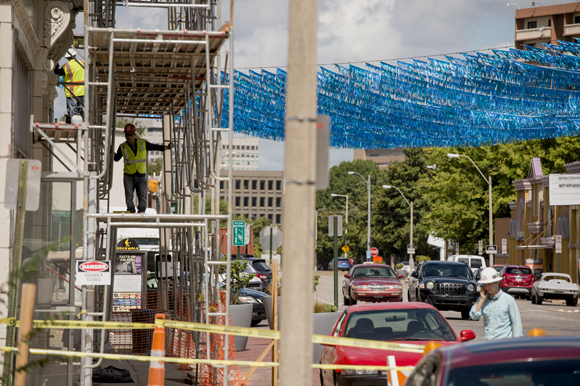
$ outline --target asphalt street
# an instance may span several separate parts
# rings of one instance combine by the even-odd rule
[[[528,333],[532,328],[541,328],[549,335],[571,335],[575,336],[580,335],[580,307],[567,307],[564,301],[555,301],[544,300],[543,305],[533,305],[530,300],[516,299],[522,320],[524,335]],[[462,320],[459,312],[447,311],[441,312],[448,320],[452,326],[458,333],[462,330],[469,329],[475,332],[477,341],[483,339],[483,321]],[[321,275],[315,296],[321,301],[332,304],[334,303],[333,271],[317,271],[316,274]],[[338,277],[338,298],[339,310],[343,310],[347,307],[344,305],[341,290],[345,271],[340,271]],[[407,291],[407,282],[403,279],[403,285],[404,301],[407,301],[406,295]]]

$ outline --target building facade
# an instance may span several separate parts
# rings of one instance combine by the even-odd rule
[[[283,213],[282,213],[284,194],[284,175],[283,171],[241,171],[233,170],[233,212],[251,219],[256,219],[262,217],[267,217],[274,223],[280,225],[283,223]],[[220,190],[227,189],[227,181],[220,181]],[[223,195],[221,199],[227,202],[227,196]]]
[[[515,15],[515,47],[520,50],[525,46],[530,46],[539,48],[543,48],[541,43],[557,44],[558,40],[563,41],[573,42],[575,38],[580,38],[580,3],[572,3],[549,6],[543,6],[521,9],[517,9]]]
[[[546,272],[558,272],[570,274],[573,281],[578,283],[579,279],[580,247],[580,202],[576,205],[550,205],[550,189],[555,190],[559,187],[550,186],[550,175],[543,175],[540,158],[533,158],[527,179],[513,181],[516,189],[516,201],[510,203],[511,215],[508,242],[509,264],[532,264]],[[567,174],[580,174],[580,161],[565,165]],[[561,236],[562,253],[556,253],[555,244],[556,236]]]
[[[393,149],[355,149],[353,153],[353,160],[371,160],[377,163],[377,164],[381,170],[388,168],[391,163],[395,162],[402,162],[405,160],[405,156],[403,152],[403,148],[397,148]]]
[[[258,150],[259,140],[256,138],[240,138],[234,137],[231,146],[228,141],[228,138],[222,139],[221,164],[221,168],[224,169],[228,168],[229,162],[229,154],[232,153],[232,158],[233,170],[253,170],[257,171],[259,166],[258,157]]]

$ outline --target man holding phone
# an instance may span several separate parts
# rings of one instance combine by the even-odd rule
[[[512,296],[500,290],[499,283],[502,279],[498,272],[493,268],[486,268],[481,271],[479,283],[481,286],[479,300],[472,307],[470,311],[470,318],[473,320],[479,320],[483,315],[484,323],[484,340],[498,339],[523,336],[521,318],[517,304]]]

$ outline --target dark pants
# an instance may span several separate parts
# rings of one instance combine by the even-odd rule
[[[74,115],[80,115],[83,119],[84,121],[84,96],[72,97],[72,96],[66,98],[67,110],[67,114],[69,115],[69,119]],[[69,123],[71,122],[66,122]]]
[[[135,190],[137,192],[138,202],[138,206],[137,208],[138,212],[144,212],[147,206],[147,202],[148,180],[146,175],[139,176],[124,174],[124,179],[123,179],[127,209],[127,211],[135,213],[135,206],[133,202],[133,198]]]

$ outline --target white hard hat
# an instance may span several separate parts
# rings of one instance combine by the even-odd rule
[[[74,51],[74,48],[71,48],[66,52],[65,57],[66,59],[70,59],[76,56],[77,53],[75,49]]]
[[[498,282],[502,280],[502,279],[498,272],[493,268],[486,268],[481,271],[480,275],[480,279],[477,283],[484,284]]]

